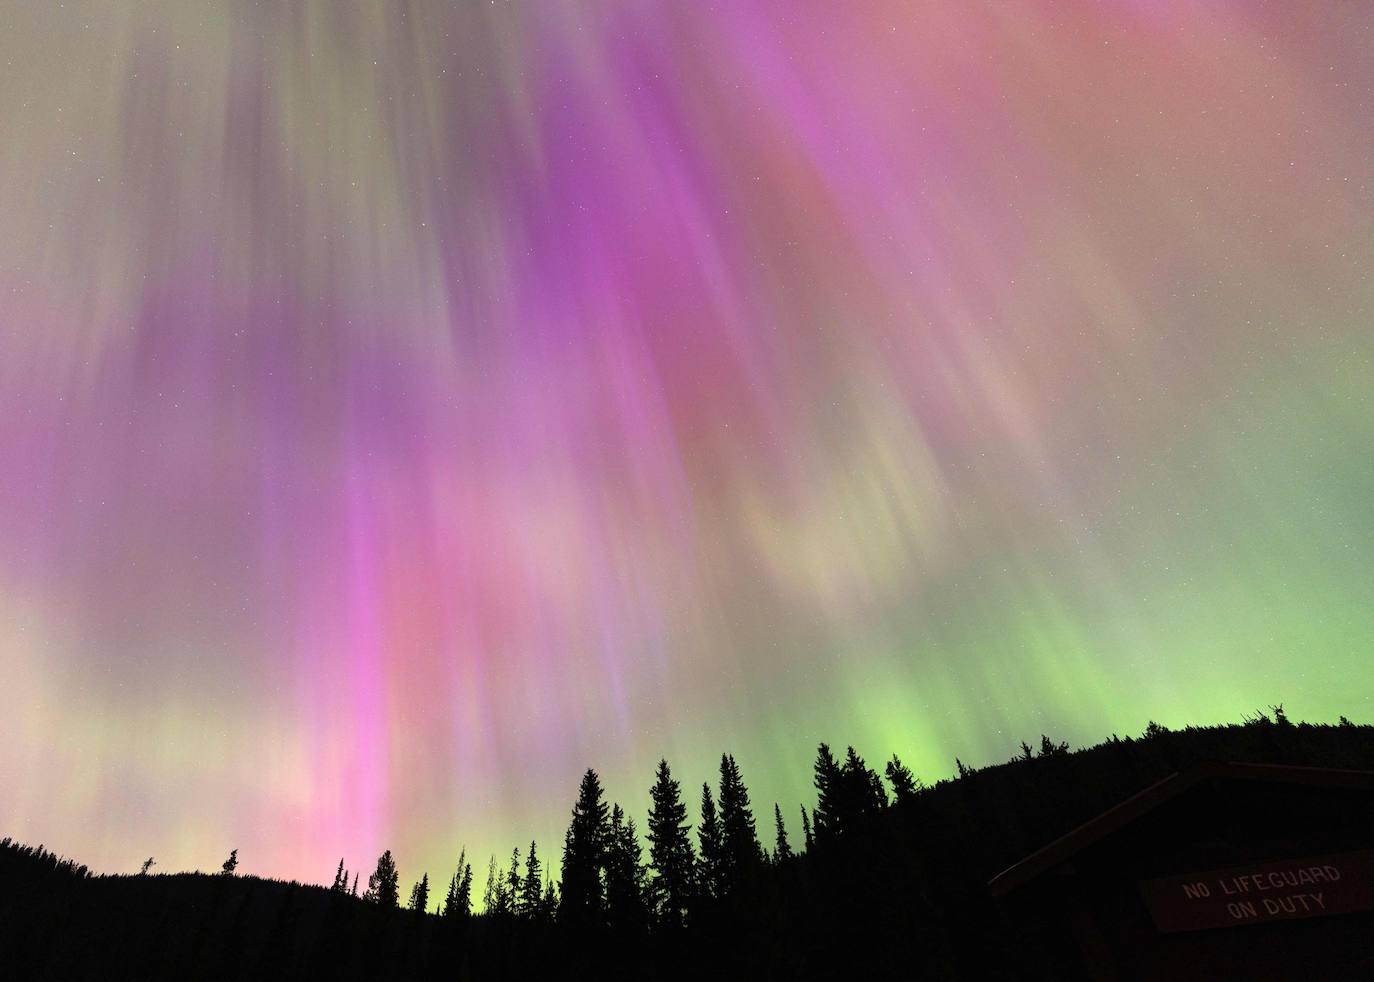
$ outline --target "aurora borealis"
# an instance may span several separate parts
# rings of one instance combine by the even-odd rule
[[[1279,701],[1309,720],[1374,712],[1374,6],[1283,2],[432,2],[13,3],[0,6],[0,835],[48,844],[103,870],[214,868],[236,846],[246,871],[317,881],[394,849],[403,876],[446,877],[462,844],[481,859],[535,839],[552,859],[586,766],[638,817],[660,755],[695,789],[727,749],[738,759],[761,815],[812,800],[809,765],[817,741],[854,745],[873,762],[897,751],[927,780],[1005,757],[1043,731],[1079,744],[1146,725],[1219,721]]]

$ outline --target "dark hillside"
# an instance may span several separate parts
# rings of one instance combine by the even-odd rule
[[[7,977],[56,979],[157,977],[254,978],[280,976],[485,978],[587,975],[634,978],[1027,977],[1038,971],[987,888],[989,878],[1069,830],[1174,772],[1209,759],[1374,771],[1374,726],[1290,724],[1280,711],[1241,724],[1170,731],[1153,726],[1140,738],[1113,738],[1076,752],[1046,739],[1005,764],[974,770],[962,767],[960,777],[847,812],[834,788],[830,808],[818,802],[815,844],[806,850],[794,828],[794,848],[762,855],[731,893],[693,899],[685,927],[609,919],[589,923],[513,906],[509,912],[446,918],[404,910],[390,910],[329,888],[241,876],[195,874],[100,876],[48,852],[4,840],[0,855],[0,966]]]

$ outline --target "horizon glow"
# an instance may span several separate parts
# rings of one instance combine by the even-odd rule
[[[222,3],[8,4],[0,37],[0,672],[0,833],[52,847],[102,871],[213,869],[236,847],[245,872],[327,883],[340,856],[364,876],[390,847],[404,880],[445,881],[464,844],[476,869],[534,838],[553,869],[580,774],[590,766],[642,827],[655,761],[669,759],[695,818],[699,789],[728,750],[742,767],[766,839],[777,800],[795,840],[816,743],[852,744],[874,765],[897,751],[926,781],[1006,757],[1042,732],[1081,745],[1146,725],[1218,722],[1281,701],[1295,719],[1370,718],[1374,703],[1374,7],[1270,2],[932,3]]]

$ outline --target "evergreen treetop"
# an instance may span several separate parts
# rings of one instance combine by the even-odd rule
[[[376,869],[369,878],[368,887],[363,899],[375,904],[385,909],[393,909],[399,905],[399,878],[398,871],[390,850],[386,850],[379,858]]]
[[[570,923],[586,927],[604,923],[604,892],[602,874],[608,829],[608,806],[604,800],[599,778],[593,769],[588,769],[582,779],[564,844],[560,915]]]
[[[757,835],[755,820],[751,810],[749,796],[737,764],[732,755],[723,754],[720,763],[720,820],[723,846],[721,876],[724,893],[729,894],[739,891],[760,862],[762,851]]]
[[[791,859],[793,854],[789,843],[779,804],[775,803],[775,824],[776,830],[775,861],[781,863]]]
[[[672,776],[667,760],[660,760],[654,784],[650,792],[652,802],[648,822],[648,837],[650,844],[650,863],[655,875],[651,887],[653,908],[659,923],[665,927],[674,928],[684,926],[692,897],[695,858],[689,835],[691,826],[686,822],[686,810],[681,800],[680,785]]]
[[[722,896],[721,869],[724,846],[715,803],[708,782],[702,784],[701,819],[697,832],[700,847],[699,884],[702,891],[707,897],[718,897]]]
[[[885,770],[887,778],[892,785],[895,799],[898,804],[913,800],[917,792],[920,788],[920,784],[909,769],[903,764],[895,752],[891,759],[887,762]]]

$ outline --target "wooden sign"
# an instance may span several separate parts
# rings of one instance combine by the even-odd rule
[[[1141,882],[1138,887],[1157,927],[1165,933],[1214,929],[1354,912],[1374,909],[1374,850],[1251,864],[1231,868],[1183,874]]]

